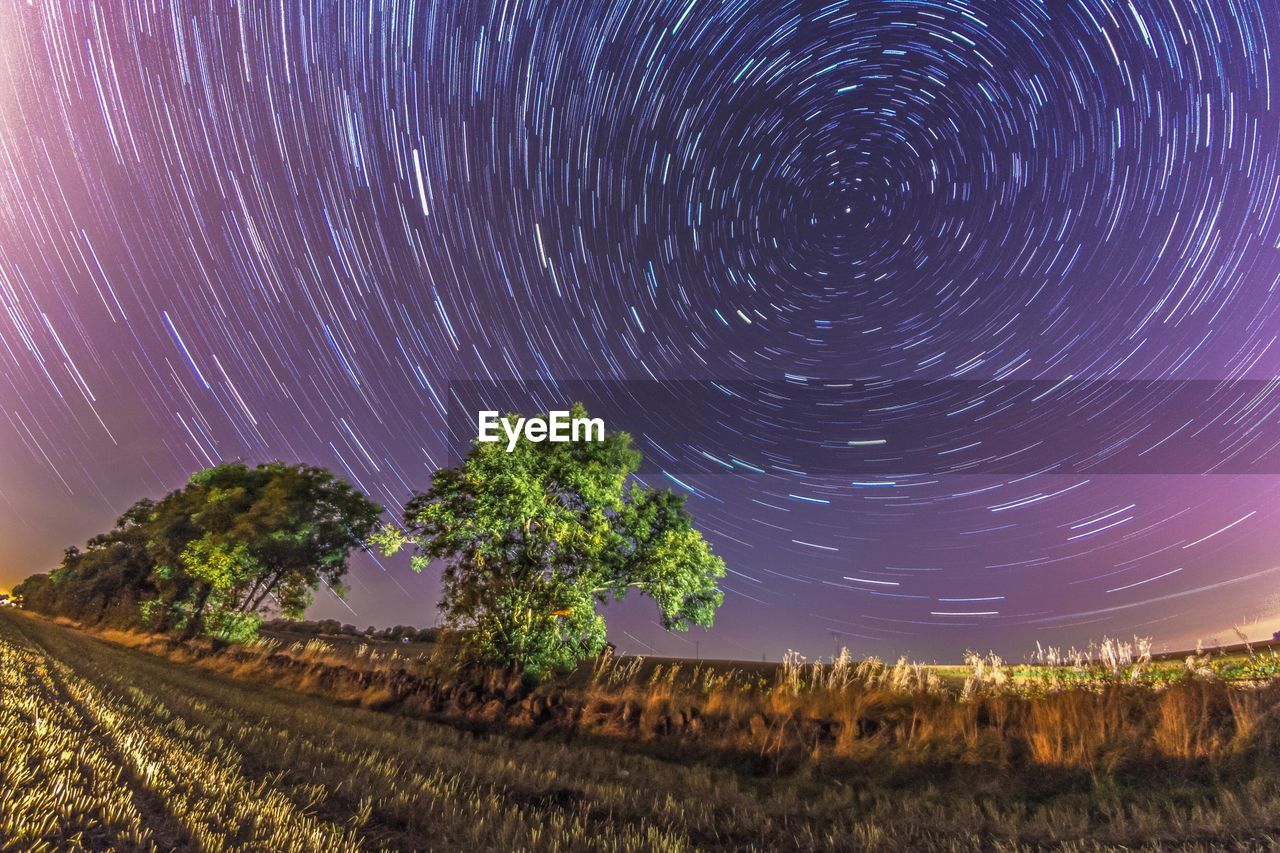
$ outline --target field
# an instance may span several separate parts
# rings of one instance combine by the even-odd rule
[[[414,676],[385,660],[353,673],[350,653],[325,662],[325,649],[159,654],[15,612],[0,611],[0,833],[10,849],[522,850],[851,849],[1101,849],[1120,844],[1157,849],[1273,849],[1280,841],[1276,692],[1270,686],[1230,687],[1216,679],[1163,688],[1120,686],[1028,698],[974,683],[967,699],[925,685],[929,677],[888,668],[783,668],[772,686],[726,688],[713,673],[655,669],[637,681],[632,663],[601,664],[587,684],[536,692],[494,710],[494,699],[426,701],[425,681],[403,696]],[[516,720],[515,709],[565,707],[583,702],[572,726]],[[672,725],[675,714],[701,724]]]

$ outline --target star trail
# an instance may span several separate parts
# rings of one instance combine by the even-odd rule
[[[698,428],[702,410],[650,413],[687,434],[622,422],[646,454],[645,482],[679,490],[729,568],[717,629],[694,638],[666,634],[642,606],[618,605],[611,638],[625,651],[776,659],[786,648],[954,658],[966,647],[1025,653],[1040,639],[1062,644],[1138,632],[1177,645],[1255,621],[1269,635],[1280,603],[1279,468],[1174,466],[1157,473],[1065,466],[1066,446],[1045,435],[1034,466],[816,471],[788,449],[788,408],[808,388],[946,382],[948,414],[988,411],[995,389],[1019,382],[1138,450],[1219,429],[1228,447],[1280,441],[1280,56],[1280,11],[1268,0],[858,0],[843,2],[496,0],[271,3],[60,0],[0,7],[0,583],[12,584],[110,523],[127,502],[174,488],[191,470],[220,461],[280,459],[326,465],[393,510],[450,458],[451,383],[511,383],[550,394],[572,382],[704,381],[729,394],[743,382],[764,392],[738,414],[777,453],[747,455]],[[398,559],[360,559],[346,603],[322,596],[313,612],[360,624],[432,623],[437,587]],[[893,450],[893,436],[852,430],[836,415],[800,419],[819,444],[866,454]],[[985,452],[986,428],[973,416],[929,446],[947,462]],[[1249,382],[1249,394],[1182,404],[1182,382]]]

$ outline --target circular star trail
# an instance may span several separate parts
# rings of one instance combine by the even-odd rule
[[[768,437],[786,418],[789,383],[971,382],[975,406],[998,383],[1033,381],[1070,396],[1081,382],[1112,379],[1086,405],[1134,441],[1156,403],[1125,391],[1125,380],[1261,380],[1257,397],[1187,408],[1185,429],[1220,428],[1244,443],[1275,429],[1280,310],[1280,11],[1265,0],[860,0],[828,3],[728,2],[112,2],[67,1],[0,8],[0,581],[13,582],[103,527],[127,501],[173,488],[190,470],[222,460],[285,458],[329,466],[393,509],[445,462],[450,381],[495,379],[551,389],[568,380],[690,379],[761,383],[780,414],[753,407],[753,432]],[[1276,615],[1275,477],[1184,472],[1139,476],[1041,470],[860,479],[746,462],[656,477],[681,492],[731,570],[717,630],[701,638],[702,652],[737,658],[833,648],[953,657],[965,645],[1008,649],[1134,631],[1177,642]],[[323,601],[318,610],[358,624],[431,621],[435,586],[397,562],[361,562],[349,602]],[[622,649],[687,655],[692,641],[661,632],[647,610],[627,604],[610,624]]]

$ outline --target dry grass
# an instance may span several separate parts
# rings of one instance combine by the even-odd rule
[[[960,692],[948,690],[930,669],[901,660],[891,667],[873,659],[855,662],[845,653],[829,664],[809,663],[790,653],[771,681],[737,672],[696,666],[683,673],[676,663],[657,666],[647,680],[639,678],[640,661],[604,658],[597,664],[583,698],[589,714],[641,737],[657,737],[674,727],[687,738],[689,726],[672,721],[703,720],[694,736],[713,728],[724,745],[780,759],[862,759],[871,756],[903,766],[945,760],[977,765],[989,762],[1014,766],[1041,765],[1092,773],[1148,768],[1166,763],[1222,762],[1248,754],[1264,754],[1280,745],[1280,681],[1229,682],[1192,668],[1177,680],[1147,680],[1144,669],[1150,663],[1149,642],[1121,643],[1105,641],[1091,658],[1073,650],[1071,671],[1021,679],[997,656],[968,656],[969,674]],[[600,713],[621,703],[632,709],[624,718]]]
[[[459,671],[444,652],[431,658],[307,643],[219,649],[121,633],[100,639],[24,616],[0,614],[0,835],[15,849],[91,848],[418,849],[678,850],[691,849],[1098,849],[1118,844],[1152,848],[1270,849],[1280,826],[1280,692],[1273,684],[1234,685],[1190,673],[1177,681],[1146,679],[1141,645],[1114,646],[1112,656],[1058,661],[1073,671],[1058,678],[1019,679],[1003,660],[972,660],[964,689],[948,689],[928,667],[840,658],[812,665],[793,655],[772,675],[713,666],[603,658],[576,678],[527,690],[503,674]]]

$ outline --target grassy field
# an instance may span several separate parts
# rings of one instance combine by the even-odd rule
[[[1274,691],[1257,687],[1235,699],[1219,682],[1187,688],[1072,691],[1042,700],[984,693],[980,684],[968,699],[921,687],[857,684],[815,687],[816,672],[794,667],[754,698],[704,690],[701,719],[742,719],[745,729],[725,728],[719,738],[654,737],[648,727],[588,726],[591,708],[693,701],[675,696],[674,675],[627,681],[629,663],[597,671],[587,715],[574,731],[492,726],[486,733],[418,718],[408,700],[382,711],[260,683],[268,671],[248,669],[237,679],[10,611],[0,611],[0,847],[7,849],[517,850],[856,849],[921,850],[1105,849],[1122,844],[1153,849],[1274,849],[1280,842],[1280,803]],[[834,703],[860,702],[858,734],[800,756],[769,745],[801,720],[846,713]],[[1117,752],[1117,731],[1136,742]],[[740,736],[739,749],[711,748]],[[774,721],[755,732],[756,718]]]
[[[1182,678],[1190,667],[1212,671],[1216,677],[1229,681],[1255,681],[1280,678],[1280,640],[1267,640],[1251,643],[1243,642],[1217,647],[1150,654],[1141,666],[1140,679],[1148,683],[1164,683]],[[1141,655],[1139,640],[1129,643],[1106,642],[1081,649],[1040,649],[1022,662],[1000,662],[1000,668],[1012,684],[1025,687],[1048,684],[1066,684],[1095,677],[1098,669],[1107,667],[1106,658],[1111,653],[1113,669],[1125,668]],[[278,641],[284,647],[319,641],[332,656],[356,659],[370,655],[408,661],[430,657],[438,651],[436,643],[392,640],[314,630],[315,622],[287,626],[276,623],[262,630],[263,639]],[[677,664],[687,673],[708,668],[749,679],[776,680],[784,663],[731,660],[702,660],[675,658],[619,656],[616,660],[623,667],[635,662],[635,678],[648,679],[656,669]],[[959,691],[975,676],[974,656],[969,654],[970,662],[963,664],[911,664],[937,678],[942,686]],[[990,670],[991,656],[981,658],[985,667]],[[580,672],[576,675],[580,681],[586,673]]]

